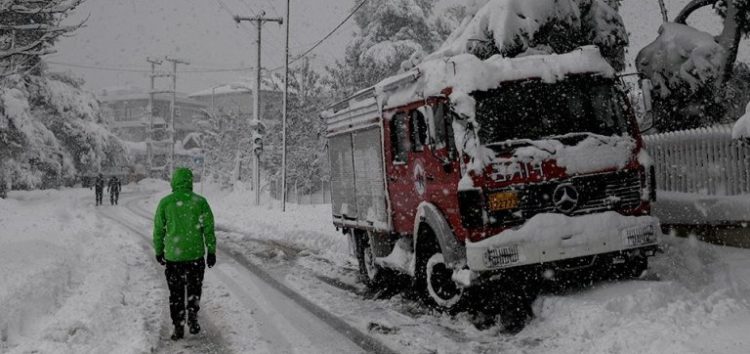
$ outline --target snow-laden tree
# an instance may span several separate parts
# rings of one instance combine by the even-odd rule
[[[322,83],[321,75],[312,68],[309,61],[305,60],[301,65],[290,69],[287,126],[287,182],[292,187],[296,182],[300,194],[313,192],[319,190],[322,180],[328,180],[329,173],[325,147],[325,126],[319,114],[329,102],[328,93]],[[281,164],[281,121],[267,131],[267,136],[266,140],[273,148],[266,153],[266,163],[268,171],[275,179],[280,180],[281,176],[280,168]],[[283,83],[282,79],[273,82]],[[277,89],[282,90],[280,85]]]
[[[471,53],[482,59],[495,55],[510,57],[533,54],[563,53],[584,45],[594,44],[598,46],[604,56],[616,70],[624,69],[624,52],[628,40],[622,19],[617,11],[619,0],[488,0],[482,6],[480,1],[464,7],[465,16],[461,23],[437,51],[425,57],[425,60],[453,56],[464,53]],[[453,14],[461,12],[460,8],[452,10]]]
[[[14,188],[30,188],[51,187],[73,182],[78,175],[98,172],[103,169],[126,166],[125,151],[118,139],[105,129],[98,102],[94,96],[81,88],[82,82],[68,75],[48,73],[41,56],[54,52],[53,45],[56,39],[78,27],[62,26],[61,22],[70,11],[80,4],[83,0],[0,0],[0,184],[9,184]]]
[[[365,3],[355,14],[355,19],[358,29],[353,42],[347,47],[344,60],[327,68],[333,90],[340,96],[346,96],[360,89],[374,84],[386,77],[399,71],[402,64],[413,56],[417,58],[423,53],[432,51],[439,40],[439,34],[433,27],[429,19],[432,12],[433,2],[429,0],[372,0]],[[356,0],[357,5],[362,1]]]
[[[656,40],[641,50],[636,59],[636,65],[639,72],[652,80],[655,87],[655,104],[656,116],[660,118],[657,122],[657,129],[663,131],[694,128],[711,124],[727,119],[737,119],[738,111],[747,104],[748,96],[747,85],[736,78],[744,76],[744,67],[736,65],[738,48],[742,36],[750,33],[750,0],[693,0],[678,14],[673,23],[665,23],[659,30],[659,34]],[[686,21],[697,9],[712,5],[723,18],[724,26],[720,34],[715,36],[686,25]]]
[[[61,25],[62,20],[75,8],[83,2],[83,0],[0,0],[0,75],[16,72],[34,70],[39,73],[42,55],[54,53],[53,45],[59,37],[75,30],[80,26],[67,26]]]
[[[3,180],[11,183],[13,188],[32,188],[49,187],[72,183],[79,174],[92,174],[102,170],[126,167],[125,151],[117,138],[104,128],[98,101],[92,94],[73,84],[74,81],[61,74],[28,75],[14,74],[0,79],[0,165],[4,173]]]

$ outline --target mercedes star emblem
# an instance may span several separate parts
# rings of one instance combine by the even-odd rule
[[[579,199],[579,194],[576,188],[571,184],[562,184],[555,188],[553,195],[553,199],[554,205],[556,210],[562,213],[568,214],[575,210],[578,205]]]

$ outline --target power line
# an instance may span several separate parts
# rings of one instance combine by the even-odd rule
[[[69,67],[90,69],[103,71],[124,72],[150,73],[150,70],[137,68],[122,68],[107,66],[101,66],[61,62],[55,61],[45,61],[50,64]],[[180,71],[180,73],[207,73],[230,72],[236,72],[253,70],[255,67],[237,67],[235,68],[206,68]]]
[[[97,70],[105,71],[124,72],[150,73],[150,70],[145,69],[125,68],[121,68],[102,66],[98,66],[82,64],[78,64],[68,63],[53,61],[45,61],[46,63],[56,65],[69,67],[90,69]]]
[[[233,18],[236,15],[232,11],[226,4],[223,0],[216,0],[219,5],[229,16]],[[241,1],[239,2],[241,3],[248,8],[250,12],[252,12],[255,17],[257,13],[257,12],[251,9],[248,5]],[[253,33],[252,31],[241,23],[238,25],[243,28],[251,34]],[[270,46],[278,50],[280,50],[281,49],[272,42],[269,42]]]
[[[305,57],[333,35],[337,31],[360,9],[369,1],[363,0],[335,27],[325,36],[304,52],[290,61],[290,65]],[[121,68],[102,66],[68,63],[53,61],[47,61],[47,63],[56,65],[105,71],[124,72],[128,72],[149,73],[150,71],[146,69],[126,68]],[[238,67],[236,68],[220,68],[200,69],[181,71],[184,73],[206,73],[250,71],[254,67]],[[220,7],[231,16],[235,16],[222,0],[216,0]],[[269,70],[271,72],[283,69],[283,65]]]
[[[317,42],[310,48],[290,62],[289,65],[294,63],[306,56],[315,49],[321,44],[329,38],[349,20],[364,4],[368,2],[368,0],[364,0],[356,6],[342,21],[325,36]],[[284,67],[282,66],[271,69],[270,71],[275,71]]]

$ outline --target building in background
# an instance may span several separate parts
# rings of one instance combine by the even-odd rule
[[[142,90],[130,88],[103,90],[99,97],[106,122],[111,131],[123,140],[130,151],[131,159],[136,170],[143,169],[148,165],[147,158],[147,144],[150,120],[149,111],[149,94]],[[183,94],[178,93],[175,102],[175,146],[176,164],[196,168],[191,161],[199,161],[200,147],[195,147],[195,137],[193,133],[199,131],[199,122],[209,119],[208,107],[204,103],[190,98]],[[155,94],[153,111],[154,141],[164,141],[170,138],[166,129],[170,118],[171,94]],[[169,153],[169,143],[153,143],[153,166],[158,167],[166,165]],[[185,149],[185,139],[189,143],[190,149]]]
[[[245,119],[252,120],[254,101],[253,92],[255,85],[249,81],[239,81],[237,82],[224,84],[205,89],[191,94],[188,97],[201,103],[208,107],[208,111],[214,114],[222,114]],[[281,121],[282,98],[283,96],[282,90],[283,86],[283,82],[269,82],[265,79],[261,86],[260,94],[261,108],[260,113],[262,121]]]

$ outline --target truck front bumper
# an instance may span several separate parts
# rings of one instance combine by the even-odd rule
[[[467,264],[472,277],[486,272],[529,265],[548,263],[595,255],[626,251],[643,248],[653,248],[658,244],[661,233],[658,219],[650,216],[624,216],[615,212],[607,212],[578,216],[571,216],[549,213],[536,215],[519,228],[507,230],[478,242],[466,242]]]

